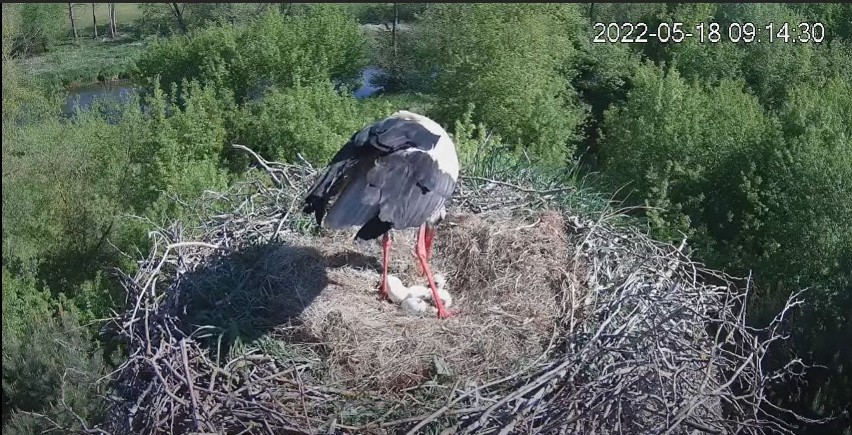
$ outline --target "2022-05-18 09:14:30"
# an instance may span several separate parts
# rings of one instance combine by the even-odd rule
[[[646,43],[650,42],[671,43],[679,43],[693,38],[700,43],[717,43],[722,42],[745,43],[821,43],[825,40],[826,32],[824,24],[819,22],[780,23],[780,24],[770,22],[762,26],[749,22],[740,23],[734,22],[726,24],[700,22],[690,27],[680,22],[661,22],[655,27],[650,27],[645,23],[607,23],[598,22],[593,24],[594,32],[592,43]]]

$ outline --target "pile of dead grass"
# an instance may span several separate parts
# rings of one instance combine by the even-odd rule
[[[495,377],[507,375],[540,356],[548,345],[560,314],[558,295],[563,292],[565,275],[552,273],[567,266],[567,248],[562,230],[512,219],[496,220],[464,213],[450,215],[436,240],[434,269],[448,278],[448,287],[454,298],[452,309],[458,314],[447,321],[436,321],[435,317],[406,314],[396,305],[377,301],[378,266],[366,268],[348,263],[327,265],[329,285],[300,317],[302,336],[324,344],[328,352],[329,376],[355,388],[395,391],[415,387],[436,375],[436,365],[442,374],[479,382]],[[396,234],[391,269],[406,283],[426,283],[413,268],[413,231]],[[340,258],[353,248],[351,242],[331,241],[324,237],[299,239],[299,245],[317,247],[326,258]],[[372,245],[372,254],[380,258],[381,253]]]
[[[636,229],[615,228],[607,215],[593,221],[559,208],[560,196],[573,194],[570,189],[535,190],[499,181],[464,180],[454,210],[439,232],[434,255],[435,271],[445,273],[458,315],[450,320],[411,316],[376,297],[378,246],[357,247],[349,234],[328,231],[306,236],[310,221],[298,214],[299,199],[314,175],[310,167],[278,165],[260,160],[279,185],[273,189],[254,179],[201,203],[199,213],[208,217],[200,228],[188,229],[178,224],[152,232],[156,245],[135,276],[124,276],[129,306],[111,321],[112,330],[123,340],[130,356],[112,378],[113,393],[102,433],[206,432],[227,433],[395,433],[447,427],[459,433],[685,433],[694,431],[759,433],[788,428],[773,416],[765,394],[771,380],[782,380],[802,365],[795,362],[780,373],[766,373],[759,362],[769,345],[783,338],[776,331],[783,314],[766,331],[745,327],[743,312],[746,292],[724,275],[702,269],[675,247],[656,243]],[[391,271],[410,283],[413,278],[411,231],[397,234]],[[230,213],[216,213],[211,202],[232,204]]]

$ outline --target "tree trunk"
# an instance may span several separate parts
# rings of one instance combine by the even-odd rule
[[[92,8],[93,28],[93,38],[96,39],[98,38],[98,31],[96,17],[96,3],[92,3]]]
[[[68,4],[68,11],[71,24],[72,31],[74,39],[76,40],[78,36],[76,28],[75,20],[73,12],[73,5],[70,1]]]
[[[117,25],[117,20],[115,3],[113,3],[112,6],[110,18],[112,23],[113,30],[116,35],[118,34]]]
[[[116,30],[114,20],[114,10],[115,6],[114,3],[108,3],[109,30],[110,37],[113,39],[116,37]]]
[[[399,14],[398,3],[393,4],[394,11],[394,15],[392,31],[392,47],[394,59],[396,63],[398,51],[397,46],[397,30]]]
[[[178,3],[169,3],[169,6],[176,18],[179,27],[182,33],[187,33],[187,28],[183,19],[182,12]]]

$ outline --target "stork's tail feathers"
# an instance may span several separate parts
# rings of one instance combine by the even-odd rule
[[[314,213],[318,225],[321,225],[324,217],[327,211],[328,204],[331,198],[340,187],[339,185],[341,168],[339,164],[333,164],[324,170],[306,196],[304,202],[303,213]]]
[[[314,213],[316,220],[318,225],[321,225],[324,216],[326,211],[328,200],[319,196],[313,194],[309,194],[304,201],[304,207],[302,211],[307,214]]]
[[[356,239],[365,240],[373,240],[386,233],[392,228],[392,224],[381,220],[379,216],[375,216],[364,224],[356,234]]]

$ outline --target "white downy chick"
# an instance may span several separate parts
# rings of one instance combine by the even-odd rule
[[[404,285],[400,279],[392,275],[388,275],[387,279],[388,287],[388,295],[391,300],[396,304],[398,304],[407,298],[410,294],[409,289]]]
[[[432,296],[431,289],[426,285],[415,285],[410,287],[409,288],[410,296],[415,297],[426,300],[431,300]],[[434,281],[439,292],[443,289],[446,283],[446,278],[442,274],[438,273],[433,275]]]
[[[409,297],[413,298],[417,298],[423,300],[428,300],[432,298],[431,289],[428,286],[416,285],[409,287]]]
[[[446,307],[452,306],[452,298],[449,292],[445,289],[446,279],[442,274],[434,274],[433,277],[439,296]],[[409,288],[409,293],[410,297],[418,298],[424,300],[432,300],[432,294],[431,290],[428,286],[416,285]]]
[[[425,313],[431,308],[427,302],[417,297],[409,297],[402,301],[401,307],[405,311],[412,314],[420,314]]]
[[[444,275],[440,273],[437,273],[432,275],[437,288],[439,291],[445,287],[446,283],[446,279]]]

